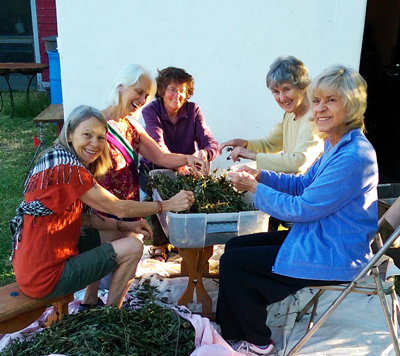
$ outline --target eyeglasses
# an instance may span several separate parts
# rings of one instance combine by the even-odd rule
[[[172,95],[178,94],[182,96],[186,96],[186,89],[184,88],[177,89],[174,87],[169,87],[168,86],[167,91]]]

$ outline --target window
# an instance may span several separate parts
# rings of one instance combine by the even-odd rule
[[[0,7],[2,10],[0,13],[0,62],[34,62],[34,49],[30,0],[0,0]]]

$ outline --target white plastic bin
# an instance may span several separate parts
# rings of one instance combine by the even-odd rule
[[[159,220],[164,231],[174,246],[181,248],[200,248],[216,244],[225,243],[231,238],[237,236],[260,232],[267,232],[269,223],[269,215],[261,211],[258,210],[254,211],[247,211],[231,213],[215,213],[209,214],[201,213],[185,214],[169,212],[164,212],[158,215]],[[247,203],[252,203],[254,200],[254,194],[248,192],[243,199]],[[156,190],[153,193],[153,200],[161,200],[160,196]],[[162,171],[172,177],[174,172],[168,172]]]

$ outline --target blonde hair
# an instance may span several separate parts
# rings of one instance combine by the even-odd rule
[[[80,105],[73,110],[65,121],[64,125],[55,143],[60,145],[78,157],[78,156],[72,144],[68,140],[69,133],[73,133],[79,124],[93,117],[99,120],[104,126],[107,134],[108,130],[108,126],[107,121],[99,110],[89,106],[84,105]],[[109,151],[107,143],[102,153],[93,163],[91,163],[88,168],[94,177],[99,177],[105,174],[112,165],[111,157]]]
[[[308,98],[311,103],[316,95],[323,93],[335,94],[340,96],[347,111],[344,121],[346,124],[346,133],[356,128],[361,128],[363,132],[365,132],[364,115],[367,105],[367,83],[358,72],[348,67],[341,65],[336,65],[326,69],[313,80],[309,86],[307,92]]]

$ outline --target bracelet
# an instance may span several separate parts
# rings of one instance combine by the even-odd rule
[[[156,202],[158,206],[158,210],[157,214],[159,214],[163,212],[163,209],[162,202],[158,200],[154,201]]]
[[[116,226],[118,231],[120,232],[124,232],[125,231],[122,226],[122,222],[124,221],[121,220],[117,220]]]

